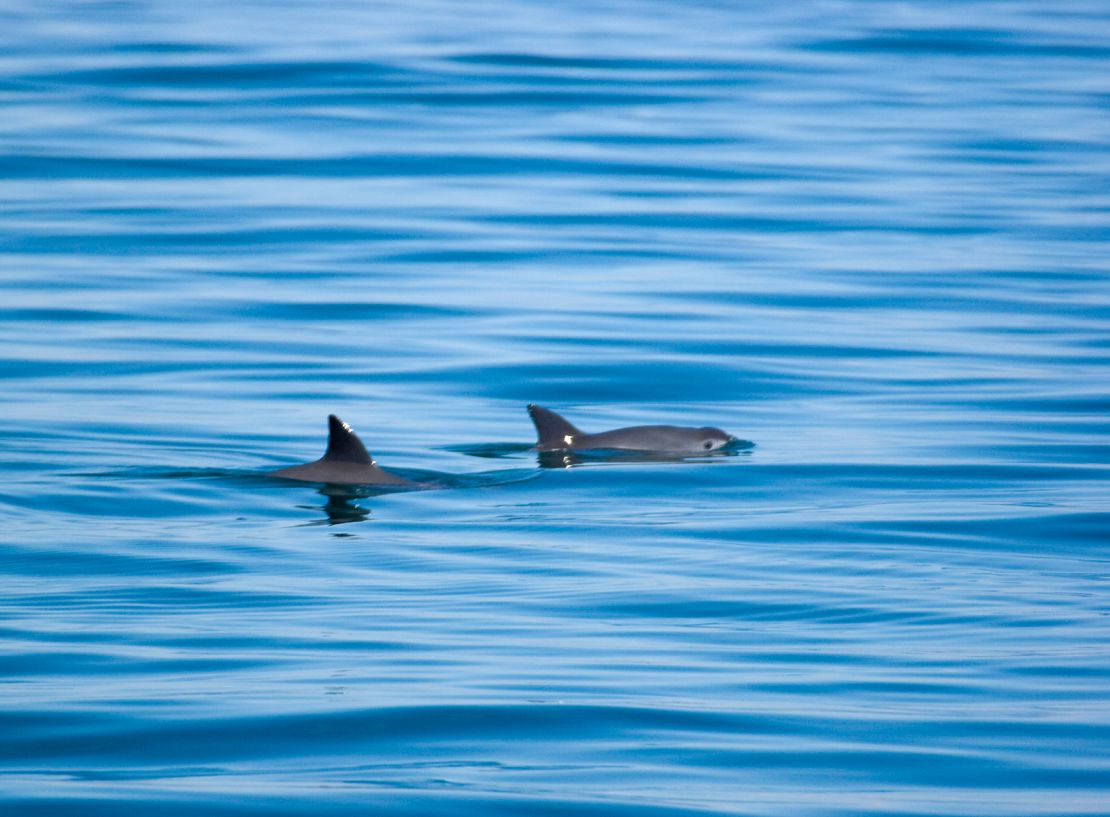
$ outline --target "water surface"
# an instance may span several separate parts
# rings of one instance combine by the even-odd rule
[[[336,815],[1110,815],[1110,629],[1107,601],[1110,482],[1109,14],[1099,2],[576,3],[519,4],[15,3],[0,12],[0,674],[0,804],[5,814]],[[642,423],[719,426],[755,445],[713,458],[536,458],[527,402],[556,408],[589,432]],[[320,456],[328,412],[350,421],[382,465],[443,486],[419,491],[339,490],[267,479],[263,472]]]

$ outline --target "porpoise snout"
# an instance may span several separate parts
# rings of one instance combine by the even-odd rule
[[[713,427],[705,427],[701,429],[703,439],[702,446],[703,450],[716,450],[724,447],[737,438],[721,429]]]

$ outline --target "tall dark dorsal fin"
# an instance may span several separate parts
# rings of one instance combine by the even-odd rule
[[[539,435],[538,446],[541,450],[562,449],[571,446],[575,439],[585,434],[557,413],[530,403],[527,408]]]
[[[351,427],[334,415],[329,415],[329,436],[327,449],[323,459],[327,461],[338,461],[371,465],[373,460],[356,434]]]

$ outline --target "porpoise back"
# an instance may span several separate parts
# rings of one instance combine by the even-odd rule
[[[539,438],[536,447],[538,451],[613,449],[695,454],[717,450],[728,444],[734,438],[719,428],[711,427],[684,427],[665,425],[655,425],[628,427],[592,434],[583,432],[557,413],[534,404],[529,404],[528,411],[536,427]]]
[[[334,415],[328,415],[329,435],[327,448],[324,456],[315,461],[270,472],[269,476],[302,481],[336,484],[405,486],[415,484],[380,468],[374,461],[352,428]]]

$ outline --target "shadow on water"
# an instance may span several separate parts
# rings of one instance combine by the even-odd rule
[[[477,444],[467,444],[443,446],[441,450],[459,453],[469,456],[488,459],[499,459],[510,458],[529,453],[536,447],[532,444],[512,443],[479,443]]]
[[[486,459],[531,459],[534,454],[537,466],[504,468],[467,474],[456,474],[410,469],[398,469],[394,472],[411,482],[405,485],[354,485],[312,482],[276,477],[265,471],[211,468],[168,470],[143,467],[82,474],[77,476],[133,480],[211,480],[247,489],[265,486],[279,486],[290,489],[312,488],[325,502],[293,504],[300,511],[323,512],[323,517],[299,524],[305,527],[326,525],[331,526],[371,520],[372,510],[365,506],[367,500],[392,494],[447,489],[456,490],[492,488],[525,482],[539,477],[544,469],[563,469],[586,465],[642,463],[699,463],[731,457],[748,456],[756,444],[743,440],[736,440],[725,447],[711,452],[686,455],[609,449],[605,450],[536,452],[533,445],[514,443],[491,443],[468,446],[450,446],[446,450]]]
[[[582,465],[612,463],[698,463],[728,457],[749,456],[757,444],[748,440],[735,439],[727,445],[714,451],[689,454],[618,449],[598,449],[574,451],[565,450],[537,452],[534,445],[515,443],[489,443],[473,445],[448,446],[443,450],[486,459],[511,459],[534,454],[540,468],[565,468]]]
[[[324,485],[316,491],[327,499],[323,505],[296,505],[300,509],[314,511],[322,510],[326,518],[303,523],[303,526],[336,525],[365,521],[369,519],[372,511],[357,504],[358,500],[368,498],[376,493],[347,486]]]
[[[303,523],[302,526],[338,525],[369,520],[372,512],[359,502],[392,493],[411,492],[415,490],[458,489],[493,487],[523,482],[535,478],[539,473],[531,469],[510,469],[499,471],[465,475],[452,475],[427,472],[406,472],[405,477],[414,479],[414,485],[410,487],[357,486],[330,484],[325,484],[316,488],[317,493],[327,499],[323,504],[299,504],[294,507],[303,510],[322,511],[326,518]],[[300,482],[301,487],[311,484]]]
[[[586,465],[648,463],[704,463],[725,458],[740,456],[750,456],[751,449],[755,445],[749,442],[745,448],[727,447],[708,452],[693,454],[683,454],[659,452],[634,451],[615,449],[598,449],[578,451],[552,451],[536,452],[539,466],[546,469],[558,468],[562,469]]]

